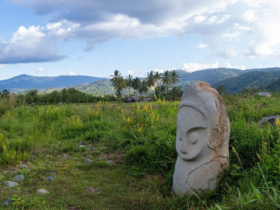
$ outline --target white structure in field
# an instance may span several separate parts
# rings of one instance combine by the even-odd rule
[[[176,149],[178,156],[173,177],[173,185],[172,190],[178,195],[191,194],[198,191],[210,189],[212,192],[216,187],[218,177],[229,164],[229,146],[230,124],[226,109],[219,94],[208,83],[202,82],[196,82],[188,87],[183,93],[178,113],[177,122]]]

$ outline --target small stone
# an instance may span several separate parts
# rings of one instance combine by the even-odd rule
[[[44,194],[48,194],[49,192],[47,190],[40,188],[42,189],[37,190],[37,193]]]
[[[18,183],[10,181],[7,181],[6,184],[7,187],[13,187],[18,185]]]
[[[107,160],[107,162],[106,160],[107,164],[112,165],[114,164],[114,161],[112,160]]]
[[[16,171],[11,171],[10,173],[13,175],[14,174],[19,173]]]
[[[12,203],[12,199],[10,197],[9,199],[3,202],[2,205],[5,206],[6,206]]]
[[[4,174],[10,173],[10,170],[4,170],[3,173]]]
[[[23,175],[17,175],[15,178],[16,181],[20,181],[24,180],[25,176]]]
[[[63,154],[63,157],[68,158],[69,158],[69,155],[67,154]]]
[[[91,164],[92,160],[88,158],[86,160],[86,164]]]
[[[86,145],[81,145],[78,147],[82,148],[87,146]]]
[[[280,116],[271,116],[267,117],[262,118],[262,119],[259,123],[262,125],[266,125],[264,124],[269,123],[274,126],[276,125],[276,122],[280,120]]]
[[[81,165],[82,163],[81,162],[77,162],[77,165]]]
[[[18,167],[23,168],[29,169],[28,168],[28,166],[26,165],[21,165]]]
[[[44,178],[44,180],[51,181],[55,181],[55,178],[51,176],[49,177]]]
[[[48,174],[52,175],[56,175],[56,173],[55,172],[51,172]]]
[[[85,157],[89,158],[93,158],[93,156],[92,155],[88,155]]]
[[[101,154],[99,158],[101,160],[107,161],[108,159],[106,154]]]

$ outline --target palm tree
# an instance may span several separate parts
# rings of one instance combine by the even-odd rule
[[[136,78],[132,80],[132,88],[137,91],[141,88],[141,81],[137,76]]]
[[[170,73],[167,69],[161,76],[161,79],[162,83],[166,86],[165,97],[165,101],[167,98],[168,86],[171,81],[171,78]]]
[[[112,75],[110,76],[114,77],[110,80],[114,86],[114,84],[115,80],[121,76],[121,73],[117,70],[116,69]]]
[[[179,82],[180,75],[176,72],[178,71],[173,70],[170,74],[170,81],[172,85],[173,83],[173,87],[177,82]],[[172,91],[172,97],[174,100],[174,91]]]
[[[157,71],[154,75],[154,79],[157,83],[158,97],[160,97],[160,91],[158,82],[160,81],[161,77],[160,73]]]
[[[132,78],[133,78],[132,75],[129,74],[127,78],[126,77],[125,81],[129,89],[129,97],[130,95],[130,89],[132,86],[133,81]]]
[[[173,70],[170,75],[171,77],[171,82],[174,86],[177,82],[179,82],[180,75],[178,74],[176,70]]]
[[[145,93],[147,93],[149,90],[148,85],[146,80],[143,80],[141,83],[141,87],[139,89],[140,94]]]
[[[147,83],[148,87],[154,86],[155,84],[154,72],[152,71],[149,72],[151,73],[147,73]]]
[[[116,91],[116,96],[117,94],[118,100],[121,96],[121,93],[123,89],[127,87],[127,85],[123,77],[120,76],[118,77],[114,80],[113,86]]]

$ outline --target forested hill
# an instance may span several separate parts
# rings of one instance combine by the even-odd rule
[[[190,73],[183,71],[179,70],[180,77],[179,84],[177,84],[183,88],[183,89],[187,87],[190,84],[197,81],[204,81],[210,83],[208,84],[212,84],[221,80],[238,76],[244,73],[244,71],[236,69],[221,68],[218,68],[214,69],[209,69],[197,71]]]
[[[216,69],[209,69],[205,70],[197,71],[190,73],[183,70],[177,70],[180,76],[179,82],[177,85],[182,87],[182,89],[183,89],[190,84],[197,81],[205,81],[211,84],[211,83],[232,77],[235,77],[243,73],[245,71],[234,69],[218,68]],[[75,87],[74,88],[80,91],[97,95],[103,95],[107,93],[114,93],[114,90],[111,83],[109,79],[108,80],[98,81],[90,84],[73,86]],[[123,92],[128,93],[127,89]]]
[[[27,75],[20,75],[10,79],[4,80],[0,80],[0,91],[7,89],[12,92],[17,92],[22,90],[31,89],[39,89],[37,90],[43,89],[56,88],[60,88],[69,86],[73,86],[81,84],[92,83],[96,81],[104,80],[106,78],[102,78],[87,76],[64,76],[48,77],[44,76],[42,77],[38,77]]]
[[[266,90],[271,92],[280,91],[280,78],[277,78],[279,79],[273,81],[269,83],[265,83],[260,86],[261,91],[262,90]]]
[[[215,88],[219,86],[219,85],[223,85],[226,89],[226,91],[224,92],[230,93],[234,93],[241,92],[243,87],[248,88],[250,88],[265,89],[265,85],[268,85],[276,80],[280,77],[280,69],[278,70],[264,71],[250,71],[236,77],[230,78],[220,81],[217,82],[211,85]]]

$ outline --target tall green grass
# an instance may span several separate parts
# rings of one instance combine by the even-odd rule
[[[107,146],[112,150],[120,150],[124,155],[124,169],[130,174],[139,178],[149,175],[158,175],[164,179],[159,186],[160,196],[165,197],[166,205],[176,207],[181,206],[200,209],[274,209],[279,208],[280,155],[280,140],[279,136],[280,128],[269,125],[262,126],[258,123],[263,117],[280,114],[280,101],[278,97],[267,98],[255,97],[230,96],[224,95],[223,99],[227,108],[231,124],[230,147],[230,167],[221,180],[216,191],[199,195],[199,199],[195,197],[190,198],[186,197],[180,198],[173,197],[170,188],[172,184],[172,176],[177,155],[175,149],[176,121],[179,102],[160,102],[152,104],[147,104],[119,106],[106,103],[100,103],[93,105],[73,105],[51,106],[19,107],[15,109],[5,110],[0,119],[0,142],[1,168],[16,164],[20,161],[24,161],[31,154],[47,150],[51,152],[75,152],[78,147],[78,142],[99,143]],[[61,145],[55,148],[50,145],[57,144]],[[5,154],[4,147],[9,148]]]

